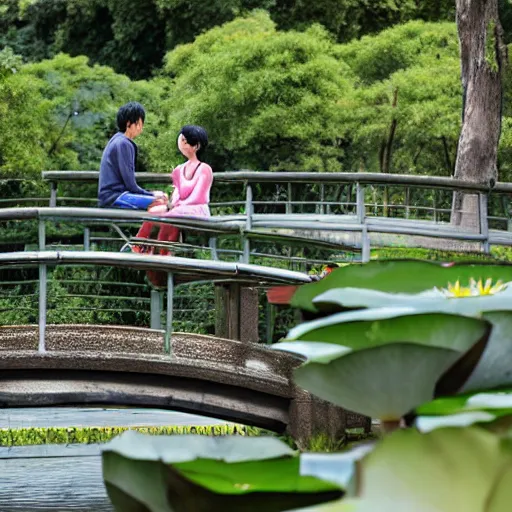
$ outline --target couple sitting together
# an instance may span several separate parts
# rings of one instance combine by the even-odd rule
[[[205,129],[199,126],[186,125],[180,131],[177,142],[178,148],[187,161],[174,169],[171,176],[174,188],[170,203],[167,195],[161,191],[148,191],[137,185],[135,177],[135,170],[137,155],[137,147],[133,140],[142,132],[145,118],[144,108],[138,102],[130,102],[119,109],[117,116],[117,124],[119,131],[110,140],[104,150],[100,166],[98,193],[99,206],[104,207],[147,210],[156,216],[169,217],[181,216],[194,217],[210,217],[209,205],[208,207],[213,177],[211,166],[199,160],[208,145],[208,138]],[[136,236],[142,238],[150,238],[154,228],[158,227],[157,241],[170,242],[179,240],[179,229],[168,224],[156,224],[145,221]],[[142,247],[133,247],[134,252],[154,252]],[[160,249],[160,254],[164,255],[168,254],[168,249]]]

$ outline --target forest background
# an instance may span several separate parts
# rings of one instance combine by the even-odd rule
[[[454,0],[319,0],[315,2],[280,0],[213,0],[202,4],[183,0],[0,0],[0,176],[38,178],[42,169],[98,169],[103,147],[115,130],[115,114],[119,106],[130,99],[140,101],[147,109],[146,129],[139,139],[139,171],[168,172],[181,161],[175,142],[180,126],[191,123],[204,125],[212,138],[207,158],[216,172],[241,169],[270,170],[391,172],[452,176],[461,122],[462,92]],[[512,179],[512,74],[505,76],[505,97],[499,159],[499,181]],[[506,44],[512,43],[512,5],[510,0],[500,0],[501,21],[506,33]]]
[[[455,0],[295,0],[212,0],[198,4],[188,0],[0,0],[0,179],[0,198],[46,195],[48,185],[41,180],[42,169],[98,170],[103,147],[116,130],[115,115],[120,105],[133,99],[141,102],[148,110],[144,132],[139,138],[138,171],[167,172],[183,160],[175,148],[179,127],[192,123],[207,127],[211,143],[205,158],[217,172],[243,169],[340,172],[347,171],[403,173],[448,176],[453,175],[462,114],[459,44],[455,19]],[[143,274],[125,271],[113,276],[111,268],[93,277],[84,270],[57,268],[48,289],[48,322],[53,323],[79,322],[138,325],[148,325],[149,311]],[[1,279],[14,282],[0,298],[0,323],[37,323],[37,274],[0,274]],[[176,314],[176,329],[211,333],[214,329],[213,288],[180,291],[175,311],[203,311],[201,326],[193,315]],[[500,181],[512,181],[512,73],[505,78],[503,123],[498,160]],[[22,250],[36,243],[38,226],[10,222],[1,232],[1,250]],[[512,43],[512,5],[510,0],[500,0],[500,15],[508,46]],[[48,238],[78,236],[77,227],[48,227]],[[237,187],[221,191],[223,201],[243,200],[242,191]],[[285,332],[290,319],[278,320],[274,338]],[[115,282],[135,283],[120,293]],[[263,312],[266,302],[261,298],[261,330],[264,334]],[[432,194],[425,190],[422,200],[429,203]],[[82,188],[68,192],[81,198]]]

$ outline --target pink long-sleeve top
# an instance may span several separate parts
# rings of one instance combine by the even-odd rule
[[[184,174],[184,170],[185,164],[175,168],[172,173],[172,178],[174,189],[171,200],[171,204],[172,208],[169,214],[194,214],[201,214],[201,210],[196,210],[189,207],[198,206],[208,206],[210,199],[210,192],[213,181],[213,175],[211,167],[208,164],[202,163],[196,169],[191,179],[187,179]]]

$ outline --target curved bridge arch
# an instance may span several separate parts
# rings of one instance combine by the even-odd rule
[[[300,441],[310,438],[313,433],[322,431],[334,436],[344,435],[345,428],[360,427],[370,430],[370,419],[349,412],[317,399],[294,385],[291,379],[292,371],[303,361],[298,356],[280,351],[274,351],[265,346],[198,334],[175,333],[171,343],[171,355],[164,352],[165,331],[139,328],[85,325],[47,325],[47,352],[38,352],[38,326],[5,326],[0,328],[0,407],[15,407],[92,404],[150,407],[190,412],[260,427],[278,432],[287,431]]]
[[[95,404],[152,407],[190,412],[253,425],[282,433],[290,423],[290,408],[292,401],[302,393],[290,381],[292,371],[302,360],[291,354],[273,351],[264,346],[196,334],[175,333],[172,340],[171,354],[164,354],[164,331],[139,328],[81,325],[47,325],[47,353],[38,353],[38,326],[1,327],[0,332],[0,406],[8,407]]]

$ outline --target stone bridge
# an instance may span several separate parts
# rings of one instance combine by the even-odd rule
[[[290,377],[293,369],[302,363],[296,355],[274,350],[262,345],[197,334],[173,333],[170,354],[166,354],[164,348],[165,331],[141,328],[89,325],[48,325],[46,332],[46,352],[38,352],[38,326],[5,326],[0,328],[0,406],[5,407],[72,405],[116,405],[159,408],[194,413],[255,426],[278,432],[289,432],[300,444],[319,431],[339,438],[347,428],[359,427],[370,428],[369,419],[348,412],[313,397],[293,384]]]

